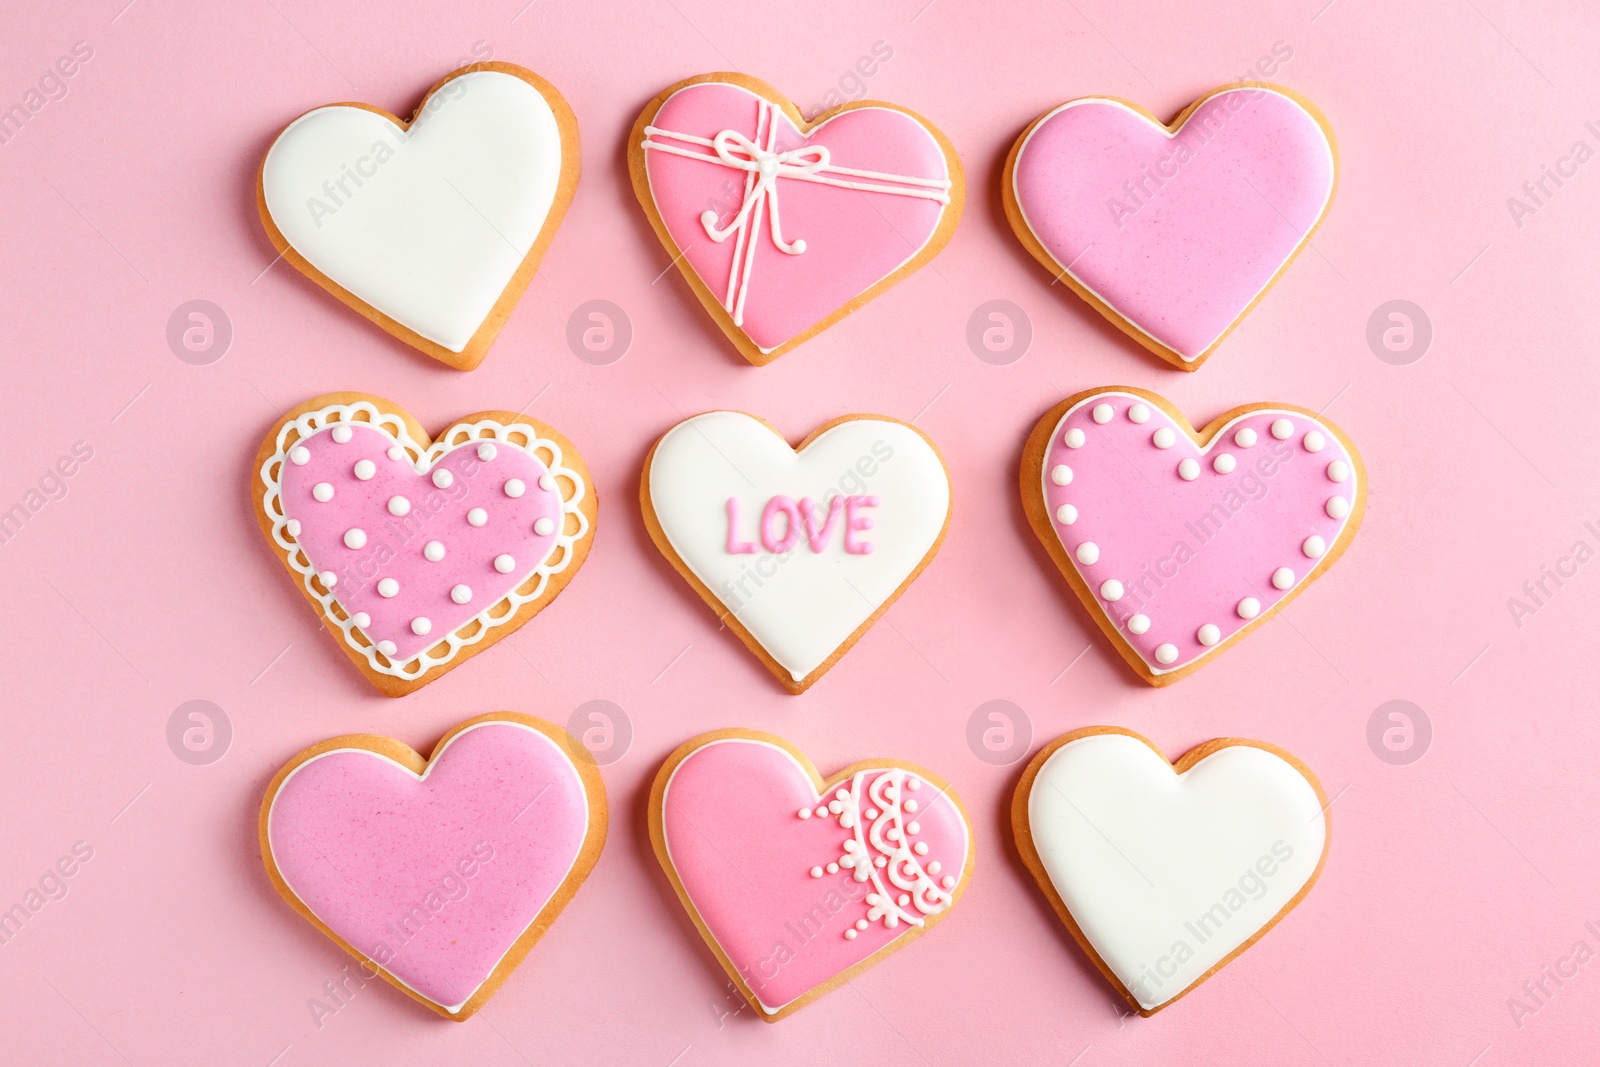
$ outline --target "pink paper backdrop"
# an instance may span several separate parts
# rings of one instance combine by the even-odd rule
[[[1600,28],[1593,5],[1295,0],[1209,4],[829,2],[760,10],[719,0],[354,5],[103,0],[74,9],[13,4],[0,46],[0,104],[18,103],[79,40],[93,53],[0,151],[3,507],[22,500],[79,440],[93,453],[0,551],[9,771],[0,778],[0,905],[10,906],[81,841],[93,855],[0,951],[0,1020],[8,1062],[97,1064],[576,1063],[811,1063],[864,1050],[890,1063],[1572,1063],[1592,1059],[1600,960],[1533,999],[1523,989],[1583,941],[1599,951],[1594,697],[1600,562],[1562,563],[1578,540],[1598,550],[1596,216],[1600,149]],[[595,873],[549,935],[477,1019],[451,1026],[380,986],[317,1022],[309,1005],[347,958],[278,900],[258,862],[254,818],[263,783],[292,752],[333,733],[379,730],[425,748],[459,718],[504,707],[563,721],[591,699],[622,708],[632,742],[604,771],[615,817]],[[551,610],[497,648],[403,702],[377,697],[329,641],[254,529],[244,479],[259,438],[285,407],[340,387],[386,394],[435,428],[463,411],[524,405],[581,444],[602,493],[601,524],[587,568]],[[1110,382],[1157,389],[1202,422],[1238,403],[1269,398],[1327,410],[1359,442],[1373,481],[1365,526],[1333,573],[1241,647],[1169,691],[1137,684],[1105,646],[1034,543],[1015,499],[1017,451],[1037,416],[1068,392]],[[1129,1019],[1059,927],[1015,858],[1004,817],[1020,764],[992,766],[968,748],[968,718],[990,700],[1013,701],[1038,744],[1072,727],[1107,722],[1141,730],[1173,755],[1213,735],[1264,737],[1301,755],[1335,798],[1333,851],[1322,880],[1298,912],[1201,990],[1153,1020]],[[1182,375],[1135,349],[1038,268],[1005,227],[995,186],[1007,147],[1030,118],[1072,95],[1116,93],[1168,116],[1210,86],[1235,79],[1274,51],[1291,53],[1274,78],[1317,100],[1338,131],[1343,173],[1331,214],[1309,250],[1200,374]],[[305,108],[359,99],[405,113],[443,72],[486,53],[535,68],[562,88],[583,126],[585,176],[542,269],[482,369],[463,376],[405,350],[274,260],[252,200],[255,168],[274,131]],[[955,240],[929,268],[771,368],[749,368],[707,320],[650,232],[625,178],[624,138],[642,104],[679,77],[733,66],[775,82],[811,111],[831,90],[898,101],[937,121],[963,153],[972,194]],[[827,770],[869,755],[909,758],[953,780],[977,824],[978,873],[958,912],[929,937],[774,1028],[743,1012],[658,871],[643,826],[646,788],[662,757],[690,734],[734,724],[786,734]],[[650,547],[634,500],[649,443],[682,416],[718,405],[758,412],[794,437],[844,411],[911,417],[944,448],[956,483],[956,517],[941,554],[895,608],[809,695],[787,697]],[[603,367],[576,358],[564,338],[574,309],[599,298],[624,308],[635,335],[624,359]],[[165,733],[174,708],[196,698],[220,705],[234,730],[224,758],[200,767],[177,759]],[[1432,745],[1420,762],[1392,766],[1368,747],[1368,718],[1389,700],[1412,700],[1432,721]],[[180,362],[165,337],[175,307],[213,300],[232,323],[231,348],[207,367]],[[1009,366],[978,360],[965,337],[974,308],[998,298],[1024,309],[1032,346]],[[1373,310],[1397,298],[1421,306],[1432,346],[1409,366],[1379,360],[1366,339]],[[1568,575],[1517,620],[1507,606],[1547,565]],[[893,54],[866,79],[851,73],[879,41]]]

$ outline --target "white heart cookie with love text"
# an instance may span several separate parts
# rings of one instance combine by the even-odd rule
[[[554,87],[533,73],[509,64],[480,64],[451,74],[428,94],[409,125],[386,112],[359,103],[318,107],[295,120],[274,140],[261,166],[257,205],[272,242],[296,268],[401,340],[460,370],[478,365],[529,281],[575,190],[580,159],[573,113]]]
[[[1113,727],[1091,727],[1061,737],[1037,755],[1019,783],[1013,806],[1013,824],[1021,855],[1075,939],[1136,1012],[1148,1016],[1183,995],[1261,937],[1305,896],[1321,871],[1331,837],[1327,801],[1314,775],[1291,755],[1262,742],[1229,738],[1206,742],[1172,764],[1145,738]]]
[[[660,438],[646,462],[641,501],[654,542],[716,612],[793,692],[801,692],[832,665],[905,589],[937,551],[952,511],[949,475],[932,441],[911,425],[879,416],[848,416],[822,426],[796,450],[768,424],[743,412],[715,411],[685,420]]]

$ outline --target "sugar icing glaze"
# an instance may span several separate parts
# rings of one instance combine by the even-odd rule
[[[1256,409],[1227,422],[1203,449],[1161,407],[1133,394],[1113,390],[1084,397],[1058,420],[1045,453],[1040,488],[1057,537],[1098,604],[1154,676],[1178,670],[1206,657],[1328,566],[1325,556],[1344,534],[1365,489],[1357,475],[1358,466],[1338,435],[1310,414],[1295,410]]]
[[[273,222],[295,251],[347,291],[424,338],[460,353],[479,329],[537,239],[556,196],[563,166],[560,128],[549,101],[529,82],[500,71],[477,71],[455,78],[432,96],[408,131],[366,107],[343,105],[318,108],[292,122],[271,145],[262,168],[262,191]]]
[[[420,995],[452,1012],[459,1012],[559,890],[584,845],[591,815],[584,783],[566,752],[547,735],[517,722],[488,722],[471,726],[451,738],[421,775],[365,748],[336,749],[309,759],[285,779],[269,807],[268,834],[272,860],[290,889],[322,923]]]
[[[755,346],[768,353],[798,336],[916,257],[933,237],[948,206],[949,172],[943,150],[928,129],[905,112],[879,107],[856,108],[829,119],[803,137],[778,105],[739,85],[705,81],[679,89],[658,109],[645,142],[646,175],[657,212],[687,263],[714,294],[728,297],[724,306]],[[768,156],[775,176],[763,180],[759,157]]]
[[[970,843],[966,821],[954,803],[939,789],[905,768],[866,769],[818,794],[808,770],[781,746],[753,739],[727,738],[710,742],[680,761],[662,794],[662,834],[679,883],[714,940],[768,1015],[872,956],[949,906],[964,874]]]
[[[951,508],[949,480],[938,454],[918,432],[902,423],[870,418],[850,419],[825,431],[798,453],[767,425],[744,413],[721,411],[698,415],[674,427],[658,441],[648,472],[650,502],[663,533],[680,559],[797,682],[816,669],[897,591],[941,536]],[[872,525],[851,535],[845,515],[835,516],[835,529],[815,552],[807,535],[796,537],[783,552],[769,551],[758,535],[758,521],[774,499],[811,500],[819,511],[811,517],[819,529],[830,500],[857,497],[851,511]],[[777,535],[789,520],[775,515],[766,529]]]
[[[1015,201],[1034,235],[1065,272],[1144,334],[1190,362],[1205,354],[1266,288],[1325,212],[1333,194],[1336,167],[1332,147],[1322,126],[1298,101],[1272,88],[1225,89],[1201,104],[1175,134],[1125,103],[1107,98],[1085,98],[1062,105],[1035,124],[1016,155],[1013,177]]]
[[[564,570],[589,527],[579,505],[589,490],[580,476],[562,463],[561,448],[527,425],[484,420],[454,426],[425,450],[410,437],[403,421],[365,401],[308,412],[281,428],[276,450],[259,472],[267,490],[263,505],[274,524],[272,535],[350,647],[358,648],[375,671],[411,679],[446,661],[542,593],[550,575]],[[483,628],[469,637],[458,633],[476,624]]]
[[[1274,919],[1318,871],[1329,829],[1317,791],[1297,767],[1271,752],[1244,744],[1223,748],[1194,763],[1181,775],[1142,739],[1118,732],[1083,736],[1061,746],[1042,764],[1027,799],[1032,841],[1055,890],[1097,955],[1144,1009],[1153,1009],[1175,998]]]

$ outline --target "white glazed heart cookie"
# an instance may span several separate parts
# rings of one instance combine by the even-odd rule
[[[823,425],[795,449],[764,421],[737,411],[713,411],[685,420],[660,438],[646,460],[640,498],[648,529],[658,548],[718,615],[793,693],[801,693],[840,658],[911,583],[936,553],[947,528],[952,506],[949,474],[933,442],[913,426],[887,417],[852,414]]]
[[[471,370],[481,362],[535,272],[576,190],[581,154],[575,116],[556,88],[532,72],[512,64],[493,62],[465,66],[431,88],[409,123],[367,104],[337,104],[316,108],[293,121],[275,139],[261,164],[257,186],[258,211],[270,240],[287,261],[317,284],[400,340],[456,369]]]
[[[1074,939],[1134,1010],[1147,1017],[1181,997],[1259,939],[1304,899],[1323,868],[1332,835],[1327,799],[1312,771],[1289,753],[1261,741],[1221,738],[1195,747],[1172,765],[1147,739],[1121,728],[1101,726],[1074,731],[1055,740],[1032,759],[1013,795],[1012,822],[1019,853]]]

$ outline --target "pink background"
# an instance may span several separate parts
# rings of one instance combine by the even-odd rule
[[[80,439],[95,455],[0,553],[10,770],[0,781],[0,904],[9,906],[80,839],[95,855],[0,953],[0,1025],[9,1062],[105,1064],[563,1063],[806,1063],[867,1050],[888,1063],[1552,1063],[1591,1059],[1600,964],[1593,960],[1518,1028],[1506,1002],[1599,922],[1593,698],[1600,563],[1591,562],[1518,628],[1506,604],[1600,519],[1593,364],[1600,162],[1590,162],[1518,227],[1505,201],[1593,132],[1600,28],[1593,7],[1490,0],[1405,6],[1366,0],[1144,5],[831,2],[771,16],[715,0],[641,0],[617,7],[559,0],[367,10],[292,0],[232,5],[112,0],[73,10],[14,4],[0,48],[0,102],[8,106],[79,39],[94,56],[0,153],[4,455],[0,506],[9,507]],[[307,1005],[347,959],[275,897],[256,855],[255,810],[268,776],[299,748],[337,732],[385,731],[423,748],[465,716],[503,707],[562,721],[588,699],[614,700],[632,721],[632,748],[604,770],[615,819],[606,853],[565,916],[478,1018],[456,1027],[375,986],[317,1026]],[[341,387],[402,401],[431,429],[466,411],[525,405],[580,444],[602,492],[600,528],[586,569],[548,613],[469,665],[401,702],[376,696],[319,627],[253,526],[244,478],[260,438],[285,407]],[[1200,420],[1262,398],[1323,408],[1359,442],[1372,478],[1365,527],[1331,574],[1240,648],[1168,691],[1138,684],[1100,639],[1027,530],[1014,490],[1018,449],[1037,416],[1070,391],[1107,383],[1155,388]],[[642,104],[677,78],[734,65],[776,83],[810,110],[878,40],[894,50],[866,87],[931,117],[964,153],[972,194],[955,240],[929,268],[770,368],[747,367],[671,271],[625,180],[624,138]],[[1216,734],[1262,737],[1301,755],[1336,798],[1329,866],[1301,910],[1197,993],[1152,1020],[1129,1019],[1061,930],[1014,857],[1003,819],[1020,764],[994,768],[967,748],[967,718],[989,699],[1014,700],[1031,720],[1034,744],[1092,722],[1131,726],[1175,754]],[[1277,40],[1294,51],[1276,79],[1314,98],[1338,131],[1343,173],[1331,214],[1310,250],[1199,374],[1183,375],[1144,355],[1046,277],[1004,226],[995,186],[1007,146],[1031,117],[1076,94],[1118,93],[1166,115],[1269,54]],[[359,98],[404,113],[477,42],[559,84],[582,122],[586,173],[542,269],[481,370],[459,375],[402,348],[278,263],[255,217],[253,173],[274,131],[314,104]],[[646,788],[661,758],[691,734],[733,724],[782,732],[828,770],[870,755],[908,758],[951,778],[974,814],[979,870],[958,912],[926,939],[774,1028],[742,1013],[654,863],[643,827]],[[797,437],[844,411],[915,417],[951,460],[957,508],[944,550],[891,613],[807,696],[789,698],[650,547],[634,502],[645,449],[677,419],[713,406],[746,408]],[[196,297],[220,303],[235,329],[231,351],[210,367],[180,363],[164,340],[171,310]],[[218,702],[236,729],[231,750],[209,767],[180,763],[164,738],[172,709],[195,697]],[[1433,720],[1433,748],[1410,767],[1380,762],[1364,739],[1369,715],[1389,699],[1414,700]],[[625,307],[637,336],[620,363],[593,367],[567,350],[567,317],[592,298]],[[1422,305],[1436,334],[1420,363],[1392,367],[1368,350],[1368,315],[1397,297]],[[964,339],[972,309],[999,297],[1032,317],[1032,349],[1009,367],[979,362]]]

